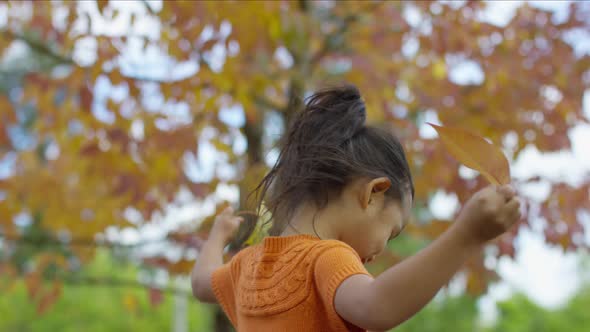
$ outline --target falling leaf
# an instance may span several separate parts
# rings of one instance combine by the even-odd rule
[[[479,172],[492,184],[502,185],[511,183],[509,164],[505,156],[501,150],[481,137],[468,131],[458,128],[437,126],[429,123],[438,133],[443,143],[450,153],[460,162],[466,166]]]

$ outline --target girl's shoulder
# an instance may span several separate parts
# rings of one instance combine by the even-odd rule
[[[258,264],[262,262],[289,265],[293,264],[297,266],[297,262],[304,261],[309,265],[313,265],[318,258],[327,252],[336,250],[340,251],[344,251],[358,257],[358,255],[352,247],[346,243],[338,240],[330,239],[325,240],[311,237],[301,237],[288,242],[284,247],[278,248],[274,246],[276,241],[283,240],[276,237],[267,237],[262,242],[243,248],[231,258],[230,262],[235,265],[249,265]]]

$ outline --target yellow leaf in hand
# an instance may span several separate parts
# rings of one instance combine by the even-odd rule
[[[500,185],[509,184],[511,181],[509,164],[505,156],[501,150],[481,137],[475,134],[460,128],[446,127],[439,126],[429,123],[438,133],[442,142],[451,154],[460,162],[466,166],[479,172],[492,184]]]

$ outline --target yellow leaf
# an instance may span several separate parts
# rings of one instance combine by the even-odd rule
[[[505,156],[499,148],[491,144],[481,137],[475,134],[460,128],[444,127],[430,124],[438,133],[443,143],[450,153],[460,162],[466,166],[479,172],[491,183],[498,185],[508,184],[511,182],[509,164]]]
[[[437,79],[438,80],[440,80],[446,77],[447,69],[444,60],[438,60],[440,61],[436,61],[433,65],[432,70],[433,77]]]
[[[136,297],[132,294],[129,294],[129,293],[125,295],[123,299],[123,304],[125,308],[128,312],[134,313],[137,309],[138,305],[138,301]]]
[[[273,40],[277,40],[279,39],[281,35],[281,31],[280,18],[277,16],[271,16],[269,19],[269,31],[270,35]]]
[[[212,139],[211,142],[216,149],[220,152],[223,152],[229,155],[230,157],[233,153],[232,146],[225,143],[218,139]]]
[[[466,289],[468,293],[474,295],[478,295],[482,294],[486,291],[487,287],[487,282],[480,276],[472,272],[468,274],[467,280]]]

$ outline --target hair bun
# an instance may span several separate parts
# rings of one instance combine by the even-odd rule
[[[349,111],[356,112],[360,111],[364,115],[365,112],[364,103],[361,98],[359,90],[353,85],[343,85],[345,86],[334,87],[321,90],[306,99],[306,110],[310,111],[314,109],[324,109],[333,112],[345,112]],[[352,107],[357,103],[362,104],[362,107],[358,108]]]
[[[304,110],[296,116],[287,136],[289,143],[300,146],[318,146],[318,144],[326,146],[339,146],[343,143],[351,138],[364,128],[366,120],[366,112],[365,105],[361,97],[359,90],[353,85],[343,85],[345,86],[334,87],[321,90],[307,98]]]

